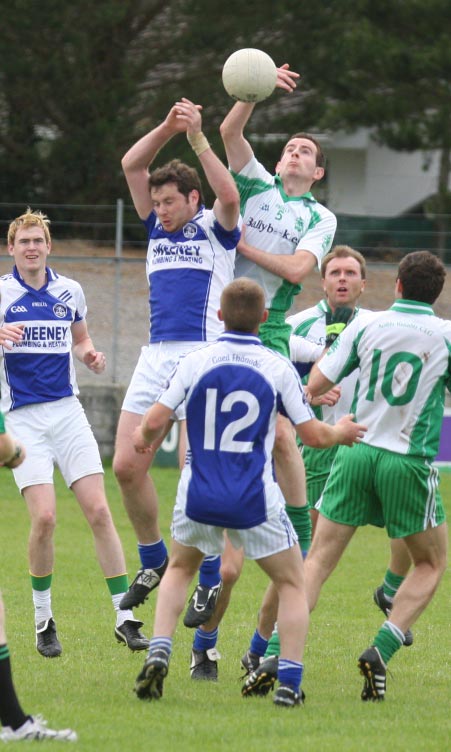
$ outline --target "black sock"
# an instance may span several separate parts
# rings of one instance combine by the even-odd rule
[[[24,724],[29,717],[23,712],[16,694],[12,678],[12,674],[8,646],[5,644],[0,646],[0,720],[3,726],[8,726],[15,730]]]

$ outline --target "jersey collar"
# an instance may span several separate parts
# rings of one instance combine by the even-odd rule
[[[239,344],[253,344],[262,345],[261,340],[258,336],[251,334],[247,334],[242,332],[232,331],[228,331],[218,337],[218,341],[228,341],[233,342]]]
[[[406,299],[397,299],[391,307],[390,310],[394,310],[398,312],[431,315],[435,315],[431,305],[424,302],[420,302],[412,300]]]
[[[317,305],[317,307],[324,313],[332,312],[331,311],[330,305],[326,299],[322,299]],[[360,309],[360,307],[355,305],[353,315],[351,316],[350,321],[355,317]]]
[[[311,192],[309,191],[305,193],[298,196],[288,196],[284,190],[282,181],[279,175],[280,174],[276,174],[274,178],[276,185],[283,197],[285,201],[305,199],[311,202],[316,202],[316,200]]]
[[[13,275],[16,280],[24,287],[29,290],[32,290],[36,292],[36,289],[29,286],[24,280],[20,274],[18,270],[16,265],[14,265],[13,270]],[[54,280],[57,276],[50,267],[45,267],[47,282],[39,289],[44,290],[46,289],[50,281]]]

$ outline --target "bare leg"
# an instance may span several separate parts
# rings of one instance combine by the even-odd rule
[[[278,603],[278,594],[277,589],[274,583],[270,582],[265,592],[259,612],[257,628],[260,635],[265,639],[269,640],[275,625],[277,619]]]
[[[404,581],[397,592],[393,602],[393,607],[390,614],[390,621],[404,632],[416,621],[431,600],[438,586],[446,567],[447,553],[447,527],[445,523],[435,528],[429,528],[425,531],[408,537],[404,539],[413,562],[413,568]]]
[[[195,548],[182,545],[173,540],[171,546],[169,564],[159,587],[156,608],[153,633],[154,637],[166,636],[171,638],[176,628],[178,619],[185,606],[188,588],[203,558],[203,554]]]
[[[56,523],[56,502],[53,484],[40,484],[25,488],[23,494],[30,515],[31,525],[28,548],[30,572],[37,577],[44,577],[53,571],[54,561],[54,551],[53,536]]]
[[[409,550],[404,539],[390,539],[390,549],[391,553],[388,568],[395,574],[402,577],[406,577],[412,562]]]
[[[226,539],[224,552],[221,558],[221,567],[220,571],[222,582],[222,589],[217,601],[213,614],[209,620],[199,627],[200,629],[209,632],[217,628],[222,620],[229,604],[232,590],[242,571],[244,560],[244,554],[243,549],[236,550],[229,541],[226,534]]]
[[[117,429],[115,454],[113,462],[113,469],[121,489],[124,506],[140,543],[149,544],[159,541],[161,537],[158,521],[158,501],[154,484],[148,473],[149,468],[154,458],[154,454],[138,454],[134,449],[131,437],[135,429],[141,422],[142,416],[122,410]]]
[[[126,573],[126,564],[121,542],[113,521],[105,494],[103,478],[102,474],[93,474],[80,479],[72,485],[72,489],[89,524],[93,533],[98,561],[106,578]]]
[[[305,574],[307,595],[310,611],[314,609],[318,600],[322,586],[335,568],[354,533],[356,528],[330,521],[320,513],[310,551],[305,561]]]
[[[302,662],[309,621],[309,612],[306,595],[302,557],[298,546],[294,546],[289,549],[274,555],[261,559],[257,562],[273,581],[278,597],[278,605],[277,620],[281,644],[281,657],[290,661]]]

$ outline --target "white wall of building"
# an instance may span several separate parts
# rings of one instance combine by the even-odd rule
[[[439,161],[437,152],[426,154],[419,152],[396,152],[376,143],[371,139],[368,130],[360,129],[352,135],[339,133],[324,141],[324,147],[327,157],[327,203],[332,212],[344,214],[382,216],[396,216],[406,212],[436,192],[437,186]]]

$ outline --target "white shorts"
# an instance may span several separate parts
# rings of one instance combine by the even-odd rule
[[[257,560],[280,552],[288,549],[297,544],[298,537],[284,508],[282,506],[278,513],[265,522],[252,528],[238,530],[230,528],[226,528],[227,536],[235,549],[243,548],[245,557],[249,559]],[[224,550],[224,532],[225,528],[208,525],[194,521],[187,517],[183,509],[175,506],[171,527],[171,533],[174,540],[183,545],[196,548],[206,555],[210,556],[221,555]]]
[[[168,384],[169,379],[181,356],[204,344],[199,342],[175,342],[171,341],[148,345],[142,347],[140,356],[124,399],[122,410],[142,415],[156,402]],[[177,420],[185,420],[185,407],[183,403],[176,411],[175,416]]]
[[[55,401],[29,405],[7,413],[5,417],[7,429],[15,436],[22,441],[26,449],[26,458],[20,466],[12,471],[20,492],[28,486],[53,483],[54,465],[57,464],[68,487],[81,478],[92,474],[103,473],[103,469],[98,446],[81,404],[75,395]]]

